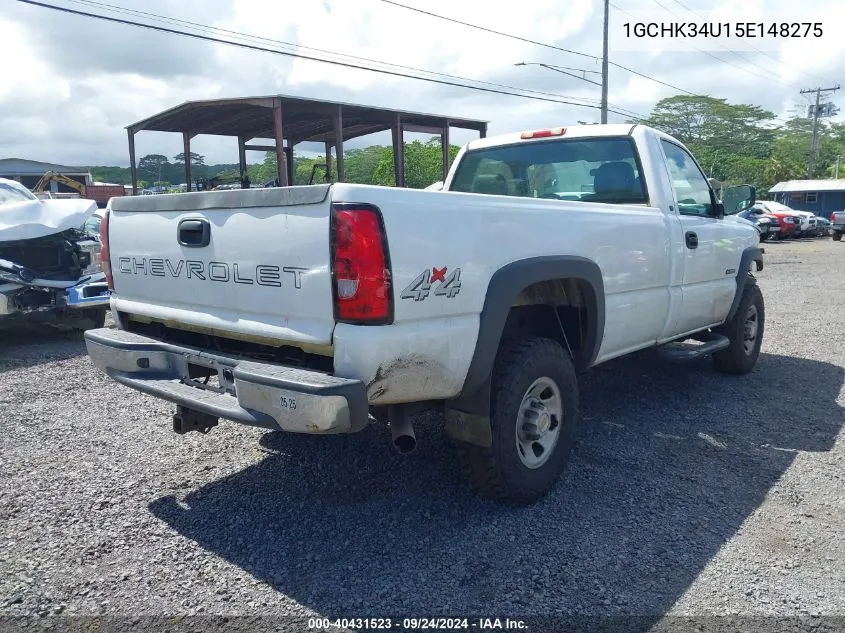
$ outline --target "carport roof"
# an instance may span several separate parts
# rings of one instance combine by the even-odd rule
[[[132,135],[140,131],[186,132],[193,136],[201,134],[242,137],[246,139],[275,138],[273,112],[274,105],[281,105],[283,137],[293,144],[305,141],[335,142],[334,118],[341,112],[343,141],[391,129],[400,116],[405,131],[414,132],[438,133],[446,126],[473,130],[486,133],[487,121],[450,117],[371,107],[353,104],[276,95],[186,102],[126,127]]]
[[[48,171],[52,171],[66,175],[88,175],[88,167],[70,166],[18,158],[4,158],[0,160],[0,174],[20,176],[40,176]]]
[[[845,191],[845,179],[821,179],[817,180],[793,180],[778,183],[768,190],[770,193],[785,192],[815,192],[838,191]]]

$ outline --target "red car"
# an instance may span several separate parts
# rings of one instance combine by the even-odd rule
[[[778,210],[770,210],[754,206],[758,208],[769,217],[773,217],[777,219],[780,230],[779,234],[770,239],[784,239],[793,236],[796,232],[800,230],[801,222],[801,216],[786,211]]]

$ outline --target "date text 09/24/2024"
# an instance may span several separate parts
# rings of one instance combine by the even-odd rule
[[[505,630],[527,630],[527,625],[523,620],[507,618],[445,618],[441,617],[392,619],[388,618],[318,618],[309,618],[308,629],[315,630],[349,629],[356,630]]]
[[[756,22],[632,22],[622,24],[626,38],[695,38],[699,37],[710,38],[738,38],[742,39],[765,38],[819,38],[823,36],[822,22],[774,22],[770,23]]]

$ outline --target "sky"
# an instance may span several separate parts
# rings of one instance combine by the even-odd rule
[[[128,165],[126,126],[188,100],[279,94],[487,120],[490,135],[520,130],[599,121],[599,109],[487,93],[233,47],[69,14],[11,0],[0,0],[0,52],[4,61],[0,85],[0,158],[16,157],[69,165]],[[603,7],[601,0],[524,0],[498,3],[487,0],[398,0],[403,4],[584,54],[575,55],[451,23],[376,0],[43,0],[47,4],[230,38],[251,37],[252,43],[311,55],[357,57],[455,76],[467,81],[497,84],[598,104],[600,87],[531,63],[536,62],[588,71],[586,78],[600,80]],[[810,7],[787,0],[612,0],[610,60],[687,91],[761,106],[785,119],[805,111],[810,98],[799,90],[833,86],[845,76],[845,42],[840,25],[845,22],[845,1],[815,0]],[[642,18],[704,22],[703,17],[716,16],[721,21],[820,21],[825,36],[740,44],[735,52],[705,39],[625,41],[622,26]],[[680,93],[676,90],[612,66],[609,78],[609,104],[645,116],[660,99]],[[193,140],[192,150],[205,155],[208,163],[238,162],[235,139],[201,136]],[[141,132],[136,139],[138,156],[157,152],[172,157],[182,149],[179,135]],[[346,147],[390,142],[383,135],[368,137]],[[452,132],[452,143],[470,141],[476,134]],[[845,88],[826,97],[845,107]],[[627,121],[627,117],[610,113],[609,122]],[[260,162],[260,154],[249,154],[250,162]]]

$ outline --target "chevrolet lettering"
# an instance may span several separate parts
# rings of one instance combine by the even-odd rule
[[[298,289],[302,287],[302,273],[309,269],[303,267],[268,265],[264,264],[252,265],[214,261],[206,262],[201,260],[135,257],[119,257],[117,270],[124,274],[193,279],[205,281],[281,287],[283,282],[283,275],[289,275],[288,282]]]

